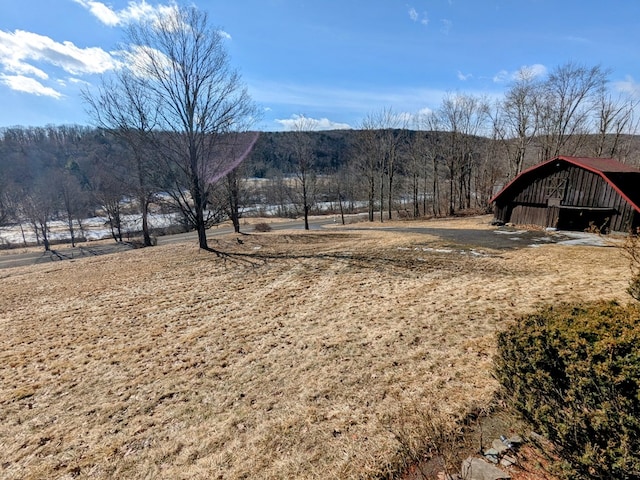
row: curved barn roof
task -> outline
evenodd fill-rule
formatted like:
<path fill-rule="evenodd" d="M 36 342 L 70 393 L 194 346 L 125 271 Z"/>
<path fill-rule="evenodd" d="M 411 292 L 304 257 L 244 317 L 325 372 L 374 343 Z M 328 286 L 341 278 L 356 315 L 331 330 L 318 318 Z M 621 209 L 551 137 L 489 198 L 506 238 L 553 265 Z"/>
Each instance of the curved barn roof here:
<path fill-rule="evenodd" d="M 535 177 L 537 171 L 554 162 L 562 161 L 576 166 L 592 172 L 598 175 L 614 189 L 626 201 L 638 212 L 640 212 L 640 170 L 610 158 L 598 158 L 559 156 L 529 168 L 523 171 L 511 181 L 497 194 L 489 201 L 493 203 L 519 185 L 528 182 L 531 178 Z"/>

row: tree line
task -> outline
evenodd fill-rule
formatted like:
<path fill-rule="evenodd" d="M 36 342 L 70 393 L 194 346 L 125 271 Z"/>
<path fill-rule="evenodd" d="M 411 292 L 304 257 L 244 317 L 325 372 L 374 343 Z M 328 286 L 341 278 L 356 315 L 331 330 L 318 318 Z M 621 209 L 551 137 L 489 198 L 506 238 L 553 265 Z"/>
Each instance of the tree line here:
<path fill-rule="evenodd" d="M 314 132 L 314 122 L 300 114 L 288 132 L 251 132 L 257 111 L 236 71 L 230 65 L 223 43 L 223 35 L 209 24 L 206 14 L 194 8 L 173 7 L 169 15 L 131 26 L 127 34 L 128 66 L 103 79 L 100 87 L 83 95 L 96 127 L 56 126 L 37 128 L 8 128 L 0 131 L 0 225 L 15 224 L 30 227 L 46 250 L 50 248 L 49 225 L 53 219 L 65 219 L 72 245 L 83 235 L 83 219 L 99 213 L 105 216 L 115 241 L 123 241 L 122 214 L 133 212 L 141 216 L 141 236 L 145 245 L 153 243 L 149 217 L 151 211 L 176 212 L 185 228 L 197 231 L 199 246 L 208 250 L 206 228 L 228 218 L 239 232 L 241 216 L 251 212 L 303 217 L 308 229 L 308 216 L 328 207 L 337 215 L 366 210 L 370 222 L 396 218 L 450 215 L 469 210 L 486 210 L 497 185 L 514 177 L 527 166 L 557 155 L 612 157 L 631 164 L 638 163 L 636 101 L 629 96 L 614 97 L 608 92 L 609 72 L 599 66 L 589 67 L 572 63 L 560 65 L 543 78 L 523 68 L 499 100 L 462 93 L 448 93 L 434 110 L 414 116 L 387 108 L 368 114 L 354 130 Z"/>

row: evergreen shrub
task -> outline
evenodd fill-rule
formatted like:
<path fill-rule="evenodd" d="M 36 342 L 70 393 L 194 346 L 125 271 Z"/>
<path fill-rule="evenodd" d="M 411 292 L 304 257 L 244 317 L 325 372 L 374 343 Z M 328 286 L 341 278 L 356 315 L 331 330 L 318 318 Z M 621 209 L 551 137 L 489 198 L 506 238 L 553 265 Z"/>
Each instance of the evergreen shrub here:
<path fill-rule="evenodd" d="M 534 429 L 548 437 L 556 445 L 561 460 L 560 469 L 567 479 L 640 479 L 640 305 L 624 306 L 614 302 L 599 302 L 587 304 L 550 307 L 518 319 L 515 324 L 498 335 L 498 351 L 495 363 L 497 376 L 507 400 L 531 423 Z"/>

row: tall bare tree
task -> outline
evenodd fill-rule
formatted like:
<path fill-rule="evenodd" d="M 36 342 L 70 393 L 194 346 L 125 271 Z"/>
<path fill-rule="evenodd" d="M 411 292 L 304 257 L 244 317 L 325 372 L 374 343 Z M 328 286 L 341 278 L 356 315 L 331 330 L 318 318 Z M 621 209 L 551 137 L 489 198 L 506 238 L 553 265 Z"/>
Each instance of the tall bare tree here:
<path fill-rule="evenodd" d="M 597 131 L 594 145 L 593 146 L 593 155 L 597 157 L 606 156 L 623 160 L 627 153 L 624 148 L 622 139 L 626 135 L 633 135 L 637 134 L 638 126 L 637 121 L 634 116 L 634 112 L 639 102 L 631 98 L 620 96 L 614 99 L 609 93 L 604 93 L 596 100 L 596 117 L 595 122 Z"/>
<path fill-rule="evenodd" d="M 471 95 L 461 94 L 448 94 L 443 100 L 441 105 L 436 113 L 439 118 L 439 123 L 448 133 L 448 140 L 444 155 L 449 177 L 449 215 L 455 214 L 456 208 L 456 198 L 458 208 L 467 208 L 471 206 L 472 187 L 471 182 L 477 153 L 474 149 L 474 137 L 483 132 L 484 126 L 487 116 L 487 100 Z"/>
<path fill-rule="evenodd" d="M 366 118 L 360 129 L 355 132 L 356 138 L 354 153 L 356 158 L 356 167 L 362 175 L 361 177 L 366 182 L 365 189 L 367 198 L 368 212 L 368 220 L 373 223 L 375 214 L 376 198 L 377 175 L 380 160 L 375 149 L 375 142 L 376 134 L 375 127 L 369 124 Z"/>
<path fill-rule="evenodd" d="M 213 184 L 225 176 L 246 156 L 246 151 L 236 158 L 227 158 L 221 154 L 229 151 L 228 143 L 236 141 L 233 133 L 247 129 L 256 111 L 238 72 L 232 68 L 225 46 L 225 35 L 217 28 L 210 25 L 207 14 L 194 7 L 181 7 L 174 4 L 170 9 L 145 22 L 131 25 L 126 36 L 126 66 L 130 71 L 120 76 L 116 86 L 116 95 L 100 98 L 110 104 L 114 111 L 124 111 L 124 115 L 117 114 L 112 118 L 115 128 L 120 128 L 119 120 L 124 120 L 136 132 L 145 134 L 145 145 L 151 145 L 155 166 L 165 174 L 164 186 L 191 226 L 197 231 L 199 247 L 210 251 L 205 233 L 212 220 L 207 215 L 209 196 Z M 154 129 L 149 132 L 144 132 L 147 127 Z"/>
<path fill-rule="evenodd" d="M 607 81 L 607 73 L 600 66 L 588 67 L 570 62 L 555 68 L 543 83 L 538 98 L 539 104 L 539 132 L 542 143 L 540 152 L 541 156 L 540 160 L 545 160 L 561 154 L 572 155 L 584 148 L 587 136 L 592 130 L 592 121 L 594 109 L 597 104 L 594 100 L 602 97 Z"/>
<path fill-rule="evenodd" d="M 103 77 L 102 83 L 96 92 L 84 91 L 83 96 L 89 108 L 90 113 L 97 125 L 106 130 L 115 137 L 123 140 L 131 151 L 132 167 L 129 178 L 133 181 L 132 189 L 135 193 L 141 212 L 143 240 L 145 246 L 152 246 L 148 217 L 150 205 L 159 185 L 158 179 L 159 171 L 154 161 L 152 134 L 157 125 L 158 97 L 152 94 L 133 74 L 131 70 L 124 68 L 116 72 L 113 77 Z"/>
<path fill-rule="evenodd" d="M 292 124 L 291 128 L 292 134 L 290 147 L 296 169 L 297 182 L 299 189 L 299 203 L 303 208 L 304 226 L 305 230 L 309 230 L 309 216 L 311 208 L 315 203 L 317 178 L 315 168 L 315 153 L 312 147 L 310 138 L 308 133 L 316 129 L 316 123 L 311 119 L 303 115 L 298 115 Z"/>
<path fill-rule="evenodd" d="M 373 192 L 376 185 L 375 174 L 377 173 L 378 179 L 377 183 L 379 194 L 380 221 L 383 221 L 385 198 L 387 202 L 387 209 L 388 219 L 392 218 L 394 195 L 394 181 L 402 148 L 406 146 L 407 132 L 409 117 L 396 113 L 390 108 L 383 108 L 382 110 L 368 114 L 362 122 L 359 149 L 361 153 L 370 188 L 369 211 L 369 220 L 373 221 Z"/>
<path fill-rule="evenodd" d="M 519 71 L 516 79 L 507 90 L 504 98 L 492 116 L 493 123 L 494 137 L 501 143 L 507 154 L 509 162 L 508 177 L 512 178 L 519 174 L 523 169 L 527 151 L 536 135 L 539 126 L 538 117 L 538 94 L 540 90 L 540 84 L 531 68 L 524 68 Z"/>

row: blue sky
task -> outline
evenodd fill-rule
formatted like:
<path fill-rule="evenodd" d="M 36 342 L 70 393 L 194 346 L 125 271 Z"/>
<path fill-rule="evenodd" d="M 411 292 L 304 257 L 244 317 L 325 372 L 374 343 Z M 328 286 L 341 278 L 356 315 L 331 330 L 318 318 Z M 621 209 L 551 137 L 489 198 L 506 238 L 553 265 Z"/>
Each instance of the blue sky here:
<path fill-rule="evenodd" d="M 499 99 L 518 70 L 526 66 L 542 74 L 570 61 L 610 69 L 611 89 L 640 95 L 640 4 L 639 0 L 412 0 L 192 0 L 197 7 L 208 12 L 211 23 L 228 34 L 227 47 L 233 65 L 239 70 L 250 94 L 263 113 L 257 129 L 270 131 L 285 130 L 298 114 L 314 120 L 319 128 L 358 128 L 366 116 L 387 109 L 408 115 L 437 108 L 446 93 L 463 93 Z M 0 0 L 0 126 L 91 125 L 79 92 L 94 85 L 117 64 L 116 53 L 126 25 L 171 4 L 169 0 Z"/>

